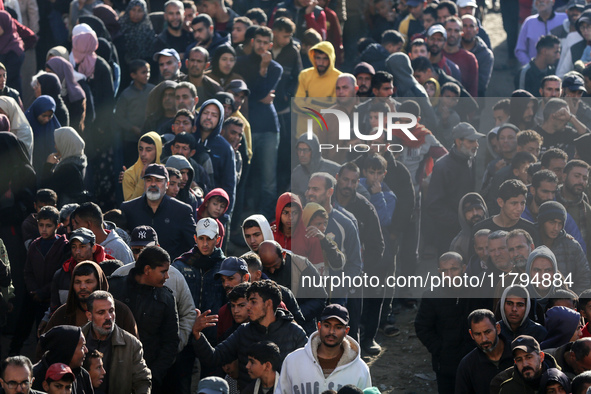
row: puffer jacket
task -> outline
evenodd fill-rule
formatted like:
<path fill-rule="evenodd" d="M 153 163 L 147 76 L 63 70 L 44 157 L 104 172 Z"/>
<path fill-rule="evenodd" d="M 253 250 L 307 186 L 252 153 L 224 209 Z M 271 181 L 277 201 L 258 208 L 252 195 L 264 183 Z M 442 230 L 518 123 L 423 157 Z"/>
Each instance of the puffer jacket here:
<path fill-rule="evenodd" d="M 205 336 L 201 335 L 199 340 L 194 341 L 194 349 L 197 356 L 202 363 L 213 366 L 221 366 L 237 359 L 239 360 L 239 371 L 238 384 L 239 388 L 245 388 L 252 380 L 247 373 L 246 366 L 248 360 L 247 353 L 249 345 L 262 341 L 271 341 L 278 345 L 282 361 L 290 352 L 305 346 L 307 339 L 306 335 L 302 328 L 294 322 L 291 313 L 282 309 L 278 309 L 275 313 L 276 320 L 267 327 L 263 326 L 256 322 L 250 322 L 242 325 L 227 339 L 214 348 L 210 345 Z"/>

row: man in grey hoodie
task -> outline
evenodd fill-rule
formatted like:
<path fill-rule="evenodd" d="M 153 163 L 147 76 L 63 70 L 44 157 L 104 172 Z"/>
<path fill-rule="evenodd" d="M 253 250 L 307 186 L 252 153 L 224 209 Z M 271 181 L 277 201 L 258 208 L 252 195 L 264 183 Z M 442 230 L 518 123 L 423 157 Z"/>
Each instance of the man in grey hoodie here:
<path fill-rule="evenodd" d="M 459 203 L 458 210 L 458 219 L 461 226 L 461 230 L 458 234 L 452 241 L 450 246 L 450 250 L 459 253 L 465 262 L 469 261 L 473 252 L 470 248 L 471 239 L 473 233 L 472 229 L 473 225 L 489 217 L 487 206 L 483 198 L 478 193 L 470 192 L 463 196 Z"/>
<path fill-rule="evenodd" d="M 531 303 L 529 293 L 524 286 L 518 284 L 506 288 L 501 298 L 500 309 L 502 319 L 499 323 L 501 327 L 501 332 L 507 339 L 511 341 L 521 335 L 528 335 L 534 337 L 538 342 L 542 342 L 545 338 L 547 334 L 546 329 L 541 325 L 535 322 L 529 318 Z"/>
<path fill-rule="evenodd" d="M 525 271 L 529 276 L 529 282 L 527 289 L 531 297 L 535 299 L 541 305 L 544 310 L 550 298 L 554 295 L 556 288 L 554 278 L 555 274 L 559 273 L 555 255 L 547 246 L 540 246 L 533 250 L 529 255 Z M 550 275 L 552 279 L 549 283 L 543 280 L 543 274 Z M 563 278 L 563 283 L 565 283 Z"/>

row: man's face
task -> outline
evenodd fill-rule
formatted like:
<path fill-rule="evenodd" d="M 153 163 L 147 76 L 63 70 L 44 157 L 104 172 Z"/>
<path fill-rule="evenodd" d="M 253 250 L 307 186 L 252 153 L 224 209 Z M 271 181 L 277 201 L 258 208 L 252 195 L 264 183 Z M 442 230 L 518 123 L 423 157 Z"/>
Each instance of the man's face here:
<path fill-rule="evenodd" d="M 181 174 L 181 179 L 179 185 L 180 189 L 185 188 L 185 187 L 189 180 L 189 174 L 190 170 L 188 168 L 184 168 L 180 170 Z"/>
<path fill-rule="evenodd" d="M 176 76 L 180 67 L 180 63 L 174 56 L 170 56 L 160 55 L 159 60 L 159 68 L 161 76 L 165 80 L 173 80 Z"/>
<path fill-rule="evenodd" d="M 432 25 L 436 23 L 436 21 L 434 17 L 430 14 L 423 13 L 423 28 L 426 30 L 428 30 Z"/>
<path fill-rule="evenodd" d="M 535 6 L 539 13 L 550 12 L 554 4 L 554 0 L 535 0 Z"/>
<path fill-rule="evenodd" d="M 88 372 L 90 376 L 92 385 L 95 389 L 99 387 L 103 382 L 104 378 L 106 374 L 104 367 L 103 361 L 101 357 L 92 358 Z"/>
<path fill-rule="evenodd" d="M 43 387 L 45 391 L 49 394 L 71 394 L 73 382 L 65 380 L 61 380 L 59 381 L 53 381 L 48 384 L 45 380 L 43 383 Z"/>
<path fill-rule="evenodd" d="M 211 104 L 204 108 L 201 114 L 200 121 L 201 128 L 205 131 L 211 131 L 216 127 L 219 122 L 220 116 L 220 111 L 216 104 Z"/>
<path fill-rule="evenodd" d="M 347 170 L 349 169 L 344 169 L 341 174 L 337 176 L 337 192 L 341 195 L 347 198 L 352 197 L 356 192 L 359 182 L 359 172 L 353 171 Z"/>
<path fill-rule="evenodd" d="M 529 174 L 528 175 L 528 170 L 530 166 L 532 163 L 526 162 L 521 164 L 518 168 L 514 169 L 513 170 L 513 174 L 520 180 L 525 184 L 530 184 L 531 182 L 531 178 Z"/>
<path fill-rule="evenodd" d="M 427 50 L 427 45 L 415 45 L 411 47 L 411 50 L 409 54 L 409 57 L 411 60 L 422 56 L 423 57 L 428 57 L 429 55 L 428 48 Z"/>
<path fill-rule="evenodd" d="M 85 303 L 90 294 L 95 291 L 98 287 L 98 281 L 95 275 L 93 273 L 92 275 L 78 276 L 74 276 L 73 281 L 73 289 L 75 293 L 77 298 L 80 302 Z"/>
<path fill-rule="evenodd" d="M 431 78 L 432 78 L 433 74 L 431 70 L 428 70 L 424 71 L 415 71 L 413 74 L 414 77 L 419 83 L 423 85 Z"/>
<path fill-rule="evenodd" d="M 235 301 L 230 301 L 230 307 L 233 319 L 236 323 L 241 324 L 248 321 L 249 316 L 248 311 L 248 300 L 245 298 L 240 298 Z"/>
<path fill-rule="evenodd" d="M 327 54 L 324 53 L 319 51 L 314 51 L 314 53 L 313 57 L 316 69 L 319 75 L 324 75 L 330 65 L 330 60 Z"/>
<path fill-rule="evenodd" d="M 526 310 L 526 305 L 527 299 L 509 295 L 506 297 L 504 307 L 504 312 L 508 322 L 510 323 L 510 325 L 519 327 L 524 319 Z"/>
<path fill-rule="evenodd" d="M 498 109 L 493 111 L 493 116 L 495 120 L 495 126 L 499 126 L 507 121 L 509 117 L 509 114 L 505 112 L 505 111 L 501 109 Z"/>
<path fill-rule="evenodd" d="M 155 162 L 157 153 L 156 146 L 153 144 L 151 144 L 141 141 L 140 140 L 138 148 L 139 157 L 141 162 L 144 167 Z"/>
<path fill-rule="evenodd" d="M 170 262 L 164 262 L 164 264 L 157 266 L 153 268 L 146 266 L 144 271 L 145 275 L 145 281 L 147 285 L 154 287 L 163 287 L 166 281 L 169 277 L 168 273 L 170 266 Z"/>
<path fill-rule="evenodd" d="M 309 180 L 308 187 L 305 193 L 305 195 L 307 202 L 315 202 L 324 206 L 330 199 L 331 195 L 332 194 L 328 191 L 333 189 L 326 189 L 326 184 L 324 179 L 320 177 L 314 177 Z"/>
<path fill-rule="evenodd" d="M 74 239 L 70 242 L 71 248 L 71 253 L 77 263 L 88 260 L 93 261 L 93 245 L 89 242 L 85 244 L 81 243 L 78 239 Z"/>
<path fill-rule="evenodd" d="M 273 45 L 276 49 L 280 49 L 288 45 L 291 41 L 293 34 L 293 33 L 286 32 L 281 30 L 273 30 Z"/>
<path fill-rule="evenodd" d="M 499 198 L 497 200 L 503 214 L 505 216 L 512 221 L 518 221 L 525 209 L 526 199 L 525 195 L 520 195 L 516 197 L 512 197 L 505 201 Z"/>
<path fill-rule="evenodd" d="M 274 250 L 270 251 L 266 251 L 263 253 L 259 252 L 260 257 L 264 270 L 272 274 L 281 267 L 283 263 L 282 256 L 278 255 Z"/>
<path fill-rule="evenodd" d="M 356 76 L 357 84 L 359 88 L 358 93 L 361 94 L 368 94 L 371 90 L 371 81 L 372 77 L 370 74 L 366 73 L 361 73 Z"/>
<path fill-rule="evenodd" d="M 197 42 L 197 46 L 205 46 L 211 41 L 212 35 L 211 29 L 206 27 L 203 22 L 192 25 L 193 32 L 193 36 L 196 42 Z"/>
<path fill-rule="evenodd" d="M 472 226 L 477 223 L 483 220 L 485 214 L 483 209 L 479 206 L 474 206 L 464 213 L 465 218 L 469 225 Z"/>
<path fill-rule="evenodd" d="M 273 44 L 270 37 L 260 35 L 256 35 L 253 40 L 253 50 L 257 55 L 262 56 L 263 54 L 271 49 Z"/>
<path fill-rule="evenodd" d="M 547 181 L 541 181 L 539 188 L 532 188 L 534 192 L 532 192 L 535 203 L 539 206 L 545 202 L 554 200 L 556 195 L 557 189 L 558 187 L 556 183 Z"/>
<path fill-rule="evenodd" d="M 218 239 L 217 237 L 213 239 L 210 238 L 206 235 L 201 235 L 197 237 L 197 246 L 200 252 L 203 256 L 208 256 L 212 254 L 215 249 L 216 244 Z"/>
<path fill-rule="evenodd" d="M 447 7 L 442 7 L 442 8 L 437 10 L 437 22 L 443 24 L 447 18 L 451 16 L 450 12 Z"/>
<path fill-rule="evenodd" d="M 546 289 L 550 286 L 543 286 L 543 276 L 544 274 L 552 276 L 556 273 L 553 265 L 551 261 L 544 257 L 537 257 L 532 263 L 529 274 L 531 279 L 536 279 L 540 282 L 534 285 L 539 288 Z"/>
<path fill-rule="evenodd" d="M 550 382 L 546 385 L 546 389 L 545 393 L 548 394 L 568 394 L 559 382 Z M 587 389 L 586 387 L 585 390 Z"/>
<path fill-rule="evenodd" d="M 471 323 L 470 335 L 477 345 L 483 352 L 488 353 L 492 352 L 496 347 L 498 343 L 498 336 L 500 333 L 500 325 L 494 325 L 488 318 L 484 318 L 483 320 L 477 323 Z"/>
<path fill-rule="evenodd" d="M 547 48 L 543 49 L 543 54 L 545 63 L 549 65 L 552 65 L 556 63 L 560 58 L 561 49 L 559 44 L 555 44 L 552 48 Z"/>
<path fill-rule="evenodd" d="M 514 265 L 519 268 L 524 269 L 526 266 L 529 255 L 532 250 L 532 245 L 527 242 L 526 238 L 522 235 L 518 235 L 507 239 L 507 245 L 510 258 Z"/>
<path fill-rule="evenodd" d="M 162 106 L 164 110 L 169 111 L 176 111 L 175 100 L 175 95 L 174 88 L 166 88 L 163 94 L 162 101 Z"/>
<path fill-rule="evenodd" d="M 248 316 L 251 322 L 261 322 L 267 315 L 267 309 L 266 305 L 271 302 L 271 300 L 263 301 L 262 297 L 258 293 L 254 293 L 249 296 L 248 302 Z"/>
<path fill-rule="evenodd" d="M 423 13 L 424 3 L 422 3 L 417 6 L 408 6 L 408 10 L 409 12 L 415 19 L 420 20 L 422 16 Z"/>
<path fill-rule="evenodd" d="M 556 97 L 557 98 L 561 96 L 562 91 L 561 82 L 559 81 L 549 80 L 544 83 L 544 86 L 540 88 L 540 93 L 542 97 L 547 99 Z"/>
<path fill-rule="evenodd" d="M 190 89 L 184 87 L 182 88 L 175 89 L 175 97 L 176 107 L 177 111 L 181 109 L 186 109 L 193 112 L 194 108 L 196 104 L 196 97 L 193 97 Z"/>
<path fill-rule="evenodd" d="M 265 365 L 251 356 L 248 356 L 248 362 L 246 366 L 247 371 L 251 379 L 257 379 L 264 375 Z"/>
<path fill-rule="evenodd" d="M 439 261 L 438 271 L 442 276 L 454 278 L 452 277 L 458 277 L 463 275 L 466 266 L 461 264 L 461 262 L 455 259 L 448 259 L 450 260 Z"/>
<path fill-rule="evenodd" d="M 244 236 L 248 245 L 252 251 L 257 252 L 259 246 L 264 240 L 264 236 L 260 228 L 255 226 L 244 230 Z"/>
<path fill-rule="evenodd" d="M 245 34 L 247 27 L 246 25 L 240 22 L 238 22 L 233 24 L 231 35 L 232 44 L 238 44 L 243 42 L 245 38 Z"/>
<path fill-rule="evenodd" d="M 80 368 L 82 365 L 87 354 L 88 350 L 86 346 L 86 342 L 84 337 L 81 333 L 78 344 L 75 350 L 71 360 L 68 366 L 72 369 Z"/>
<path fill-rule="evenodd" d="M 171 197 L 176 198 L 180 189 L 179 184 L 180 180 L 181 179 L 173 175 L 170 176 L 169 186 L 167 190 L 166 194 Z"/>
<path fill-rule="evenodd" d="M 439 33 L 435 33 L 428 37 L 427 42 L 429 49 L 430 54 L 434 56 L 436 56 L 440 54 L 446 42 L 446 40 L 443 35 L 444 34 Z"/>
<path fill-rule="evenodd" d="M 30 393 L 30 387 L 34 379 L 32 376 L 32 372 L 27 367 L 23 366 L 8 365 L 4 372 L 4 378 L 0 378 L 1 384 L 6 394 L 23 393 Z M 13 385 L 17 387 L 12 389 L 8 387 Z"/>
<path fill-rule="evenodd" d="M 175 142 L 171 147 L 171 151 L 173 155 L 181 155 L 188 159 L 192 156 L 191 151 L 190 144 L 181 143 L 179 142 Z"/>
<path fill-rule="evenodd" d="M 464 16 L 465 15 L 474 15 L 476 10 L 475 7 L 471 6 L 467 6 L 465 7 L 459 7 L 458 9 L 458 13 L 460 17 Z"/>
<path fill-rule="evenodd" d="M 564 221 L 557 219 L 553 219 L 543 223 L 540 229 L 544 235 L 548 238 L 552 239 L 556 239 L 560 234 L 564 226 Z"/>
<path fill-rule="evenodd" d="M 179 30 L 182 28 L 182 24 L 184 19 L 184 8 L 180 8 L 176 5 L 170 3 L 165 10 L 164 17 L 168 27 L 173 30 Z"/>
<path fill-rule="evenodd" d="M 337 79 L 336 86 L 336 92 L 337 102 L 343 105 L 355 102 L 356 92 L 356 87 L 353 83 L 350 78 L 346 77 Z"/>
<path fill-rule="evenodd" d="M 239 111 L 245 100 L 247 96 L 246 92 L 239 92 L 227 91 L 233 95 L 235 101 L 235 105 L 236 111 Z"/>
<path fill-rule="evenodd" d="M 567 8 L 566 12 L 569 22 L 571 26 L 574 26 L 581 14 L 581 10 L 575 7 L 573 7 L 568 9 Z"/>
<path fill-rule="evenodd" d="M 580 197 L 586 188 L 588 184 L 589 174 L 589 170 L 583 167 L 572 167 L 570 171 L 566 177 L 564 185 L 565 189 L 570 193 L 575 196 Z"/>
<path fill-rule="evenodd" d="M 551 159 L 548 168 L 551 171 L 555 173 L 559 180 L 559 182 L 561 185 L 564 181 L 564 169 L 566 166 L 566 160 L 561 158 L 554 158 L 556 159 Z"/>
<path fill-rule="evenodd" d="M 233 124 L 229 124 L 223 128 L 222 132 L 222 136 L 227 140 L 234 149 L 237 149 L 241 141 L 243 133 L 243 127 Z"/>
<path fill-rule="evenodd" d="M 186 61 L 186 65 L 188 72 L 189 76 L 196 78 L 200 78 L 203 74 L 208 65 L 207 58 L 206 60 L 206 55 L 198 51 L 193 51 L 189 53 L 189 57 Z"/>
<path fill-rule="evenodd" d="M 542 373 L 542 362 L 544 358 L 543 353 L 539 354 L 536 352 L 527 353 L 522 350 L 518 349 L 514 351 L 514 361 L 518 371 L 522 376 L 526 382 L 531 382 L 538 378 Z"/>
<path fill-rule="evenodd" d="M 508 272 L 513 266 L 509 254 L 506 241 L 506 238 L 500 238 L 496 239 L 488 239 L 488 252 L 491 260 L 495 267 L 500 270 L 504 272 Z"/>
<path fill-rule="evenodd" d="M 330 318 L 318 323 L 318 334 L 323 345 L 329 348 L 335 348 L 341 346 L 342 342 L 349 331 L 349 327 L 344 324 L 339 320 L 335 318 Z"/>
<path fill-rule="evenodd" d="M 384 98 L 391 97 L 394 93 L 394 87 L 392 82 L 386 82 L 381 84 L 379 88 L 373 88 L 372 91 L 373 92 L 374 96 Z"/>
<path fill-rule="evenodd" d="M 466 155 L 472 158 L 474 158 L 475 157 L 479 146 L 479 142 L 476 140 L 471 140 L 464 138 L 466 139 L 460 140 L 456 140 L 456 143 L 459 150 Z"/>
<path fill-rule="evenodd" d="M 475 237 L 474 242 L 474 248 L 476 253 L 482 262 L 483 261 L 487 261 L 488 259 L 488 240 L 486 235 L 483 235 Z"/>
<path fill-rule="evenodd" d="M 516 132 L 509 128 L 503 128 L 498 134 L 499 144 L 501 153 L 508 154 L 516 151 L 517 147 L 517 143 Z"/>
<path fill-rule="evenodd" d="M 231 276 L 221 275 L 222 285 L 227 295 L 228 294 L 233 290 L 233 288 L 244 281 L 244 277 L 238 272 L 237 272 Z"/>
<path fill-rule="evenodd" d="M 447 44 L 451 47 L 455 47 L 459 45 L 462 33 L 462 26 L 454 21 L 448 21 L 445 26 L 447 34 Z"/>
<path fill-rule="evenodd" d="M 536 158 L 539 157 L 540 151 L 541 150 L 540 143 L 537 141 L 530 141 L 522 147 L 522 151 L 524 151 L 533 154 Z"/>
<path fill-rule="evenodd" d="M 159 178 L 152 176 L 144 177 L 144 188 L 147 199 L 151 201 L 157 201 L 161 199 L 165 194 L 168 186 L 168 182 L 164 179 Z"/>
<path fill-rule="evenodd" d="M 114 328 L 115 320 L 116 317 L 114 301 L 111 299 L 101 299 L 93 301 L 93 308 L 92 312 L 87 312 L 87 316 L 90 315 L 92 326 L 95 332 L 102 336 L 111 334 Z"/>

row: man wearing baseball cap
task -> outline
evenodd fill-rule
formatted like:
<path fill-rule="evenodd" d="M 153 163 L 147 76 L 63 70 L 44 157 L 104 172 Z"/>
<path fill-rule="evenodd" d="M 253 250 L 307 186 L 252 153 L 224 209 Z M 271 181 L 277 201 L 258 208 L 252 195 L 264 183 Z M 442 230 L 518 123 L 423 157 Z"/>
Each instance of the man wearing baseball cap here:
<path fill-rule="evenodd" d="M 438 251 L 438 256 L 448 251 L 450 243 L 455 235 L 461 230 L 457 209 L 459 203 L 462 197 L 467 193 L 475 191 L 476 183 L 473 162 L 479 146 L 478 140 L 485 136 L 477 131 L 470 123 L 461 122 L 451 131 L 454 144 L 450 152 L 438 160 L 435 164 L 431 183 L 426 196 L 425 212 L 430 219 L 432 224 L 431 241 Z"/>
<path fill-rule="evenodd" d="M 197 228 L 195 240 L 196 244 L 191 250 L 183 254 L 171 264 L 182 273 L 189 286 L 196 307 L 202 311 L 209 310 L 214 314 L 217 314 L 220 308 L 224 303 L 224 291 L 221 281 L 217 280 L 217 276 L 225 257 L 221 249 L 215 245 L 219 242 L 219 229 L 218 224 L 215 219 L 207 217 L 200 220 L 197 224 Z M 210 341 L 216 342 L 216 331 L 214 327 L 208 328 L 203 331 Z"/>
<path fill-rule="evenodd" d="M 166 48 L 161 50 L 153 55 L 153 60 L 158 63 L 160 76 L 160 81 L 164 81 L 168 80 L 177 82 L 181 80 L 185 75 L 180 71 L 181 64 L 181 60 L 178 52 L 174 49 L 170 48 Z"/>
<path fill-rule="evenodd" d="M 197 394 L 229 394 L 229 386 L 225 379 L 215 376 L 210 376 L 200 380 L 198 385 Z"/>
<path fill-rule="evenodd" d="M 190 249 L 194 245 L 195 223 L 193 210 L 190 206 L 166 195 L 169 177 L 166 168 L 160 164 L 151 164 L 145 168 L 144 177 L 144 194 L 132 200 L 124 202 L 121 206 L 122 211 L 126 216 L 130 229 L 143 225 L 150 225 L 159 235 L 160 245 L 170 254 L 173 259 Z"/>
<path fill-rule="evenodd" d="M 433 24 L 427 31 L 427 36 L 426 40 L 429 52 L 429 59 L 432 64 L 442 70 L 446 74 L 459 81 L 461 80 L 461 73 L 458 66 L 450 60 L 445 57 L 443 53 L 443 48 L 447 41 L 447 33 L 445 28 L 440 24 Z"/>
<path fill-rule="evenodd" d="M 325 307 L 321 314 L 318 330 L 311 335 L 306 345 L 290 354 L 285 358 L 280 375 L 280 380 L 275 393 L 288 394 L 292 392 L 292 387 L 320 386 L 317 392 L 322 392 L 333 387 L 339 387 L 351 384 L 362 389 L 372 386 L 369 368 L 361 358 L 361 352 L 359 344 L 352 338 L 347 335 L 349 331 L 349 314 L 346 308 L 337 304 L 332 304 Z"/>

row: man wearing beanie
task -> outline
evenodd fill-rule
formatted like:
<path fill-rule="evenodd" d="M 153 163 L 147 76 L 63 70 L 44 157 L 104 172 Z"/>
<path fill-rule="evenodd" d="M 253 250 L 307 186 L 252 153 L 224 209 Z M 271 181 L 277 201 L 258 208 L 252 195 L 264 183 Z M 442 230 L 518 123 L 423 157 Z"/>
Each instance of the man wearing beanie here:
<path fill-rule="evenodd" d="M 359 88 L 357 92 L 357 96 L 361 98 L 368 98 L 373 96 L 371 86 L 371 82 L 372 78 L 375 73 L 373 66 L 365 62 L 361 62 L 355 66 L 353 73 L 356 79 Z"/>
<path fill-rule="evenodd" d="M 537 227 L 540 235 L 541 242 L 546 246 L 554 253 L 559 271 L 565 278 L 573 281 L 573 284 L 569 286 L 574 292 L 578 294 L 591 286 L 591 272 L 585 255 L 579 243 L 571 237 L 567 235 L 564 229 L 564 224 L 566 220 L 566 209 L 559 203 L 555 201 L 547 201 L 539 206 Z"/>

